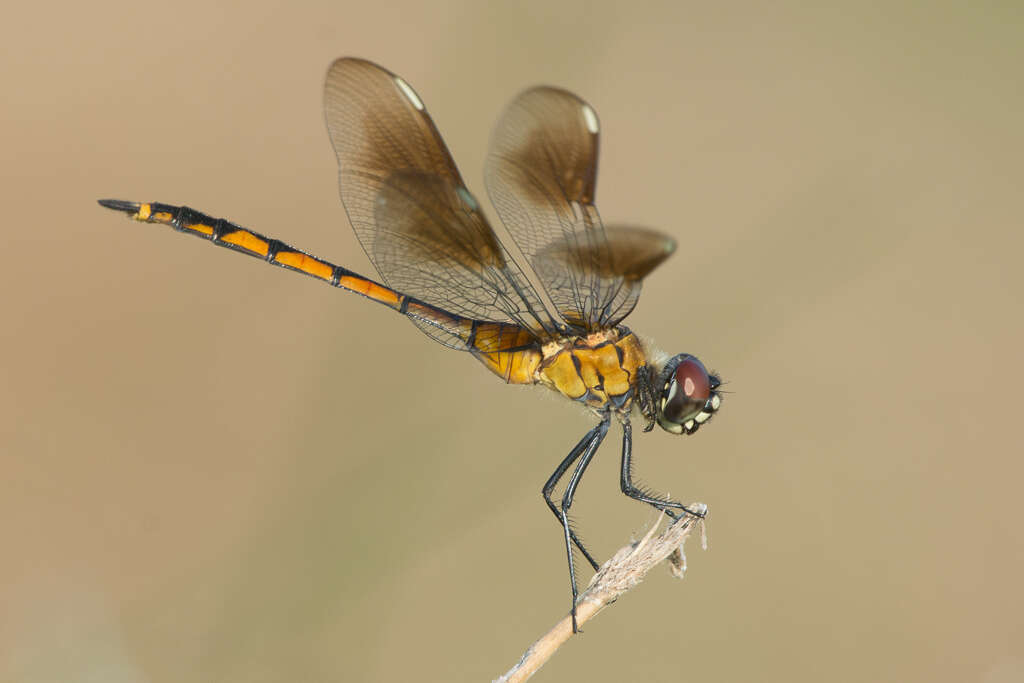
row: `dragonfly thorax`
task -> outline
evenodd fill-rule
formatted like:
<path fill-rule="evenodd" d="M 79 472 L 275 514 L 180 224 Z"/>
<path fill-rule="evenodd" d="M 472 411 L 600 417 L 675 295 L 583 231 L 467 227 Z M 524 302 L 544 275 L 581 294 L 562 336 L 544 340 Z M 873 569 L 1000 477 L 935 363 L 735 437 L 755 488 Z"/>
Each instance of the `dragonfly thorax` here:
<path fill-rule="evenodd" d="M 649 370 L 646 355 L 638 338 L 626 328 L 620 327 L 577 337 L 567 337 L 545 344 L 542 348 L 542 357 L 535 373 L 535 381 L 591 408 L 602 412 L 611 410 L 624 415 L 629 413 L 641 377 L 646 377 Z"/>

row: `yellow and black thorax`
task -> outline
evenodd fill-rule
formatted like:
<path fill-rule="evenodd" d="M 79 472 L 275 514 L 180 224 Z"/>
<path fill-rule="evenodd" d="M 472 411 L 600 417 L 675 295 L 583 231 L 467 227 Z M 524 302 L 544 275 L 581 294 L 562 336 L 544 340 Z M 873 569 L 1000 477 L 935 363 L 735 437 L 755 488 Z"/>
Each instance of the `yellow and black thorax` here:
<path fill-rule="evenodd" d="M 646 355 L 638 338 L 628 329 L 622 326 L 582 336 L 563 337 L 547 343 L 514 350 L 486 353 L 478 348 L 475 354 L 487 367 L 511 384 L 540 384 L 596 410 L 612 410 L 623 413 L 629 413 L 639 383 L 646 379 L 649 370 Z"/>

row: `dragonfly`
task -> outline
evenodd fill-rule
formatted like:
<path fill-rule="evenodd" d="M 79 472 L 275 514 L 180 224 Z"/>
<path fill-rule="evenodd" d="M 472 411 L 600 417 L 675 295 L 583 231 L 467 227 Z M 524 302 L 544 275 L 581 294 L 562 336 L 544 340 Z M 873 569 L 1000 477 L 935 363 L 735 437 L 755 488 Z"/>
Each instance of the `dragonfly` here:
<path fill-rule="evenodd" d="M 602 223 L 595 201 L 600 125 L 594 109 L 580 97 L 558 87 L 540 86 L 523 91 L 506 107 L 493 133 L 485 166 L 485 182 L 491 200 L 516 250 L 499 238 L 463 180 L 422 99 L 404 79 L 371 61 L 348 57 L 335 60 L 328 70 L 324 91 L 325 120 L 338 163 L 339 194 L 354 232 L 380 277 L 379 282 L 231 222 L 183 206 L 105 199 L 98 203 L 141 222 L 161 224 L 363 296 L 405 316 L 430 338 L 449 348 L 469 353 L 505 383 L 546 387 L 585 407 L 598 421 L 567 454 L 541 488 L 544 500 L 561 525 L 568 561 L 573 632 L 577 632 L 576 607 L 579 594 L 574 546 L 596 572 L 600 565 L 578 536 L 569 514 L 578 485 L 615 419 L 622 429 L 620 488 L 625 495 L 677 518 L 688 515 L 704 518 L 706 507 L 685 505 L 633 482 L 631 418 L 642 420 L 645 433 L 658 425 L 671 434 L 693 434 L 714 416 L 721 406 L 720 379 L 691 354 L 666 355 L 650 347 L 622 323 L 638 302 L 643 279 L 675 251 L 675 240 L 652 229 Z M 556 500 L 555 489 L 572 467 L 561 496 Z"/>

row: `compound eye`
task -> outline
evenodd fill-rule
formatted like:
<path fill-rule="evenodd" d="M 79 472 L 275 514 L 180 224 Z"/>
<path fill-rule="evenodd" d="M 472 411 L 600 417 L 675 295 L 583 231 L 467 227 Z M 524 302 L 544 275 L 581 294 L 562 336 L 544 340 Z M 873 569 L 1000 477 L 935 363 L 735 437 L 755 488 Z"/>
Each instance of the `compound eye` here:
<path fill-rule="evenodd" d="M 665 404 L 662 410 L 663 417 L 676 424 L 681 424 L 695 417 L 704 407 L 711 393 L 711 382 L 708 374 L 702 363 L 695 358 L 689 358 L 682 361 L 674 371 L 672 380 L 669 385 Z"/>

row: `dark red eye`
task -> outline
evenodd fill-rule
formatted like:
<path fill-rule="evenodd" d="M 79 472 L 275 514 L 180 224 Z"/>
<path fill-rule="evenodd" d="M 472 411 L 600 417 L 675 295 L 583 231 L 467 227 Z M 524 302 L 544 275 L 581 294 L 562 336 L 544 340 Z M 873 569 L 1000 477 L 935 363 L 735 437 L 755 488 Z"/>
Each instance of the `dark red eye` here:
<path fill-rule="evenodd" d="M 699 360 L 693 358 L 682 361 L 675 371 L 674 376 L 682 392 L 691 400 L 699 400 L 702 404 L 710 397 L 710 380 L 707 371 Z"/>
<path fill-rule="evenodd" d="M 691 357 L 680 362 L 673 375 L 673 380 L 669 385 L 665 405 L 662 411 L 664 417 L 673 423 L 681 424 L 700 413 L 710 396 L 711 388 L 708 374 L 701 361 Z"/>

